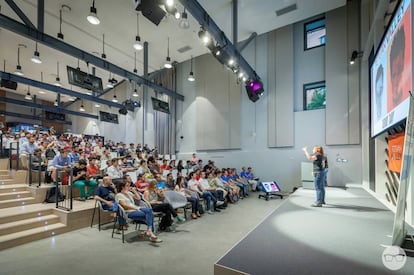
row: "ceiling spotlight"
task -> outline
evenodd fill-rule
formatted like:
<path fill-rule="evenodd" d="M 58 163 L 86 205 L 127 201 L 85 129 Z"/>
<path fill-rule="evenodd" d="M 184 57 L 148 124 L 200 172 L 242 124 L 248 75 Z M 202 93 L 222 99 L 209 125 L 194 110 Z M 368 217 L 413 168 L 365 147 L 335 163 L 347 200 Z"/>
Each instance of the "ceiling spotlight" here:
<path fill-rule="evenodd" d="M 40 58 L 40 54 L 39 54 L 37 46 L 37 42 L 36 41 L 35 51 L 33 57 L 31 59 L 32 62 L 37 64 L 41 64 L 42 62 Z"/>
<path fill-rule="evenodd" d="M 187 15 L 185 8 L 183 12 L 181 15 L 181 19 L 179 23 L 179 27 L 182 29 L 188 29 L 190 26 L 188 18 L 188 13 Z"/>
<path fill-rule="evenodd" d="M 355 62 L 357 58 L 362 56 L 363 52 L 359 52 L 355 50 L 354 50 L 351 55 L 351 60 L 350 58 L 349 64 L 351 65 L 355 64 Z"/>
<path fill-rule="evenodd" d="M 165 2 L 168 7 L 172 7 L 174 4 L 174 0 L 166 0 Z"/>
<path fill-rule="evenodd" d="M 100 23 L 100 21 L 97 15 L 97 9 L 95 7 L 95 1 L 93 0 L 92 6 L 90 8 L 90 13 L 87 17 L 88 22 L 94 25 L 99 25 Z"/>
<path fill-rule="evenodd" d="M 26 96 L 25 94 L 25 99 L 28 100 L 32 100 L 32 97 L 30 93 L 30 88 L 28 85 L 28 90 Z"/>
<path fill-rule="evenodd" d="M 213 53 L 215 56 L 219 56 L 221 53 L 221 47 L 220 46 L 216 46 L 213 52 Z"/>
<path fill-rule="evenodd" d="M 181 13 L 177 10 L 174 15 L 174 16 L 177 20 L 181 18 Z"/>
<path fill-rule="evenodd" d="M 143 45 L 142 45 L 140 36 L 139 35 L 139 13 L 137 13 L 137 34 L 135 38 L 135 43 L 133 45 L 134 49 L 138 50 L 142 50 L 143 49 Z"/>
<path fill-rule="evenodd" d="M 22 70 L 22 68 L 20 64 L 20 48 L 23 47 L 27 48 L 27 46 L 23 44 L 18 44 L 17 58 L 17 62 L 16 69 L 14 73 L 15 74 L 19 76 L 23 76 L 24 74 Z"/>
<path fill-rule="evenodd" d="M 167 54 L 166 61 L 164 65 L 164 67 L 168 69 L 172 68 L 171 60 L 169 56 L 169 38 L 168 36 L 167 47 Z"/>
<path fill-rule="evenodd" d="M 238 76 L 240 78 L 242 78 L 244 76 L 243 72 L 240 72 Z"/>
<path fill-rule="evenodd" d="M 191 55 L 190 66 L 190 72 L 188 77 L 188 81 L 192 82 L 196 80 L 195 79 L 193 71 L 193 58 Z"/>
<path fill-rule="evenodd" d="M 246 83 L 247 79 L 244 75 L 242 79 L 244 83 L 245 81 Z"/>
<path fill-rule="evenodd" d="M 118 101 L 117 96 L 114 94 L 112 101 L 112 102 L 117 103 Z"/>
<path fill-rule="evenodd" d="M 228 65 L 230 65 L 230 66 L 234 64 L 234 60 L 232 58 L 228 61 Z"/>

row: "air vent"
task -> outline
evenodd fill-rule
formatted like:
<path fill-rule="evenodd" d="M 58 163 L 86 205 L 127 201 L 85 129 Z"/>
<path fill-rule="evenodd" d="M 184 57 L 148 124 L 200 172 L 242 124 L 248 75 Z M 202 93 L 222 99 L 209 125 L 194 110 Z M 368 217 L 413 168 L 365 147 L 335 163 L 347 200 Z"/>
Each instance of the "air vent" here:
<path fill-rule="evenodd" d="M 187 45 L 187 46 L 182 47 L 177 50 L 179 53 L 183 53 L 188 51 L 192 49 L 191 47 Z"/>
<path fill-rule="evenodd" d="M 280 16 L 284 14 L 288 13 L 297 9 L 297 5 L 296 3 L 291 5 L 290 5 L 286 7 L 275 11 L 277 16 Z"/>

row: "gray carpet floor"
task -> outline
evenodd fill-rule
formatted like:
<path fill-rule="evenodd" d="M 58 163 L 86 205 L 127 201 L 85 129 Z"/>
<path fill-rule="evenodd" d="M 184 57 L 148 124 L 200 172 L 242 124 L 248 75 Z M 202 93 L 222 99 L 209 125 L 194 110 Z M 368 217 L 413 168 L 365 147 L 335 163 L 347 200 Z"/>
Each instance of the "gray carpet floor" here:
<path fill-rule="evenodd" d="M 383 265 L 382 260 L 383 245 L 390 245 L 392 229 L 394 215 L 362 188 L 350 188 L 346 190 L 337 188 L 328 188 L 326 198 L 328 205 L 321 208 L 315 208 L 309 207 L 315 199 L 314 191 L 301 189 L 296 192 L 221 259 L 217 263 L 217 264 L 250 274 L 373 274 L 414 274 L 414 258 L 407 257 L 407 261 L 404 267 L 398 271 L 390 271 Z"/>

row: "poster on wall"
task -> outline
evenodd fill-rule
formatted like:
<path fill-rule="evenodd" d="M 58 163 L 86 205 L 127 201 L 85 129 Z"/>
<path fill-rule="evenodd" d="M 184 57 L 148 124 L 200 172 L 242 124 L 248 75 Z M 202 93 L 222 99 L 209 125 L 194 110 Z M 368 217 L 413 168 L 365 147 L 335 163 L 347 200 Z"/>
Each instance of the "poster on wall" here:
<path fill-rule="evenodd" d="M 392 135 L 388 137 L 388 169 L 395 172 L 400 173 L 402 164 L 402 159 L 404 144 L 405 132 L 393 135 Z"/>

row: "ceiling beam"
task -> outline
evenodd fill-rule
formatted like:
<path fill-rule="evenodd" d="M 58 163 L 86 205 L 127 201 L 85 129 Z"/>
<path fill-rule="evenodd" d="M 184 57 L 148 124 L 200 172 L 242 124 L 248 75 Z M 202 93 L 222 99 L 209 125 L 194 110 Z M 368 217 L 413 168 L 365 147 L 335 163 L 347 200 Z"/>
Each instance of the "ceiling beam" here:
<path fill-rule="evenodd" d="M 53 37 L 32 27 L 29 27 L 13 19 L 2 14 L 0 14 L 0 26 L 10 31 L 36 41 L 64 53 L 94 65 L 100 68 L 118 75 L 149 87 L 153 89 L 182 101 L 184 100 L 184 96 L 171 90 L 156 84 L 136 74 L 126 70 L 116 65 L 73 46 Z"/>
<path fill-rule="evenodd" d="M 203 7 L 195 0 L 179 0 L 184 7 L 198 22 L 215 40 L 222 47 L 223 47 L 222 51 L 237 61 L 240 68 L 249 78 L 254 79 L 260 79 L 260 78 L 250 65 L 244 58 L 237 49 L 226 36 L 222 30 L 218 26 Z M 237 44 L 237 41 L 233 42 Z"/>
<path fill-rule="evenodd" d="M 37 29 L 36 28 L 30 20 L 24 13 L 17 5 L 13 0 L 5 0 L 5 1 L 18 16 L 27 26 L 33 29 Z"/>
<path fill-rule="evenodd" d="M 18 105 L 22 107 L 29 108 L 35 108 L 44 110 L 56 113 L 59 113 L 72 115 L 91 118 L 94 119 L 98 119 L 99 117 L 95 115 L 93 115 L 86 113 L 63 109 L 58 107 L 52 106 L 48 106 L 36 103 L 25 101 L 18 100 L 10 98 L 2 97 L 0 97 L 0 102 L 1 102 Z"/>
<path fill-rule="evenodd" d="M 40 32 L 44 32 L 44 0 L 38 0 L 38 2 L 37 9 L 38 7 L 37 14 L 37 28 Z"/>
<path fill-rule="evenodd" d="M 73 125 L 71 121 L 66 121 L 50 120 L 40 117 L 42 116 L 30 115 L 24 114 L 11 112 L 7 111 L 0 111 L 0 115 L 3 115 L 12 117 L 16 117 L 20 118 L 29 119 L 37 121 L 38 121 L 57 122 L 69 125 Z"/>
<path fill-rule="evenodd" d="M 73 97 L 80 98 L 94 102 L 96 102 L 113 107 L 120 108 L 125 107 L 121 104 L 117 103 L 96 97 L 92 95 L 85 94 L 77 92 L 50 84 L 34 80 L 19 76 L 13 74 L 0 71 L 0 78 L 13 81 L 31 86 L 61 94 L 65 94 Z"/>

